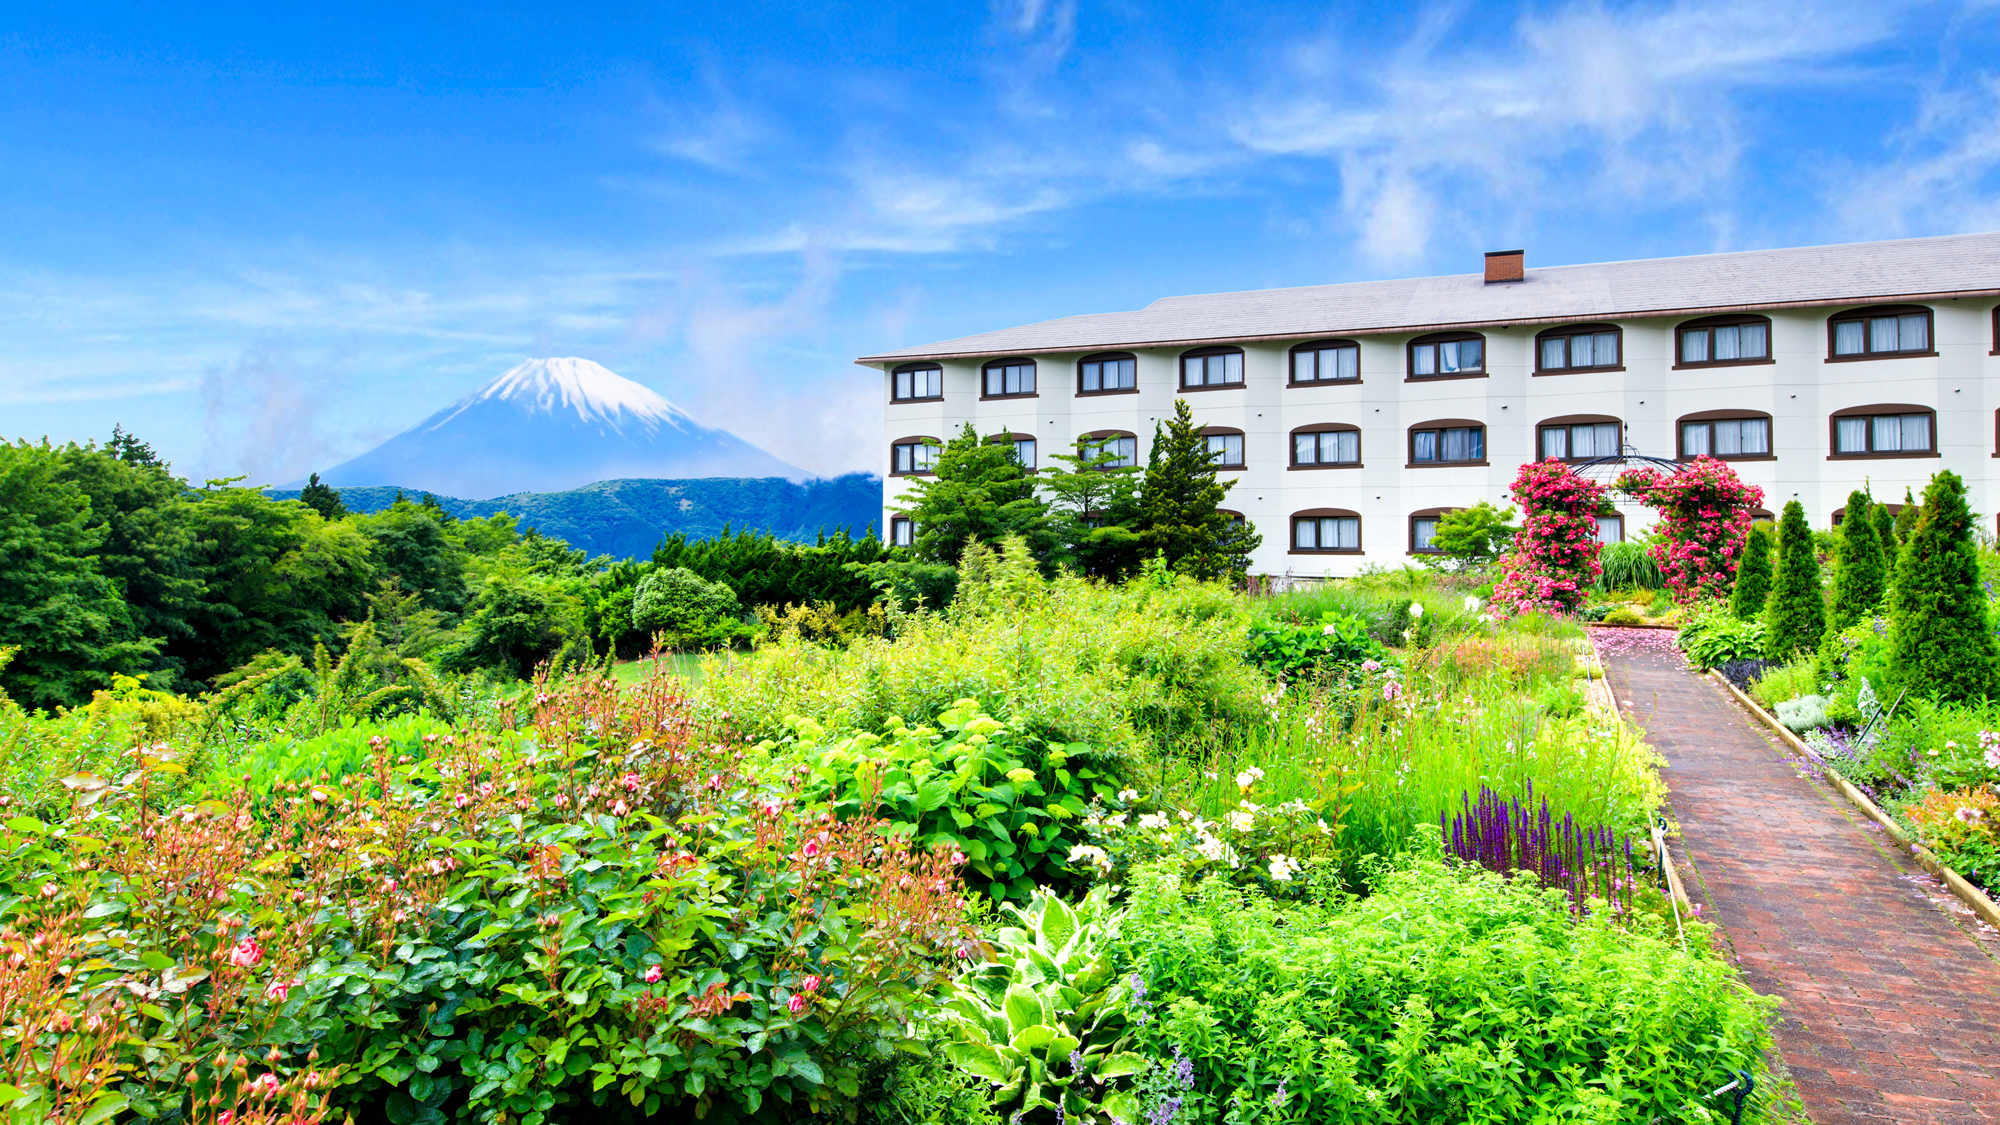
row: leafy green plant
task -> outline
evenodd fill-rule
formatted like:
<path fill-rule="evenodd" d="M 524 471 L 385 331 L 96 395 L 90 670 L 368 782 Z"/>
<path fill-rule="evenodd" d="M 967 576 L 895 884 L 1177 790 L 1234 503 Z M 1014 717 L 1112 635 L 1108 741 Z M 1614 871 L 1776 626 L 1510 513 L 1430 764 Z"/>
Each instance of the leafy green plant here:
<path fill-rule="evenodd" d="M 1785 700 L 1818 692 L 1823 682 L 1817 672 L 1815 659 L 1804 659 L 1765 671 L 1749 690 L 1754 699 L 1769 708 Z"/>
<path fill-rule="evenodd" d="M 1713 603 L 1701 611 L 1678 632 L 1677 641 L 1692 667 L 1705 670 L 1733 661 L 1759 659 L 1766 657 L 1765 625 L 1758 621 L 1746 621 L 1737 617 L 1722 603 Z"/>
<path fill-rule="evenodd" d="M 1364 661 L 1386 662 L 1389 658 L 1387 648 L 1370 633 L 1368 623 L 1357 617 L 1326 611 L 1316 623 L 1271 622 L 1252 626 L 1248 635 L 1247 659 L 1273 678 L 1285 683 L 1308 682 L 1324 675 L 1339 680 L 1349 680 Z"/>
<path fill-rule="evenodd" d="M 1132 995 L 1129 983 L 1120 977 L 1112 954 L 1124 913 L 1110 909 L 1108 888 L 1098 886 L 1073 909 L 1056 896 L 1038 890 L 1025 904 L 1002 907 L 1018 924 L 1001 928 L 993 937 L 991 959 L 960 977 L 943 1006 L 942 1023 L 954 1040 L 945 1049 L 954 1064 L 994 1086 L 994 1105 L 1010 1121 L 1051 1120 L 1103 1125 L 1136 1120 L 1136 1100 L 1119 1080 L 1142 1072 L 1148 1060 L 1128 1050 Z"/>
<path fill-rule="evenodd" d="M 1039 884 L 1066 882 L 1069 850 L 1082 840 L 1079 823 L 1089 802 L 1114 795 L 1122 778 L 1119 762 L 1094 752 L 1085 744 L 1047 744 L 1028 733 L 1022 723 L 1007 724 L 983 712 L 977 700 L 964 698 L 937 717 L 937 726 L 910 726 L 893 717 L 881 732 L 831 731 L 801 716 L 785 738 L 761 743 L 759 749 L 806 771 L 808 798 L 828 801 L 842 818 L 886 821 L 892 832 L 911 837 L 921 849 L 948 848 L 967 856 L 967 876 L 995 899 L 1027 900 Z"/>
<path fill-rule="evenodd" d="M 1636 539 L 1605 544 L 1600 555 L 1601 572 L 1592 587 L 1598 591 L 1607 591 L 1634 589 L 1659 590 L 1663 588 L 1663 581 L 1657 564 L 1648 553 L 1646 545 Z"/>
<path fill-rule="evenodd" d="M 742 610 L 733 589 L 719 582 L 708 581 L 686 568 L 669 567 L 652 570 L 638 584 L 632 603 L 632 627 L 660 634 L 667 647 L 678 650 L 708 647 L 729 642 L 745 632 L 737 618 Z"/>
<path fill-rule="evenodd" d="M 1809 694 L 1781 701 L 1775 705 L 1774 713 L 1780 722 L 1795 733 L 1802 734 L 1828 725 L 1828 697 L 1816 694 Z"/>

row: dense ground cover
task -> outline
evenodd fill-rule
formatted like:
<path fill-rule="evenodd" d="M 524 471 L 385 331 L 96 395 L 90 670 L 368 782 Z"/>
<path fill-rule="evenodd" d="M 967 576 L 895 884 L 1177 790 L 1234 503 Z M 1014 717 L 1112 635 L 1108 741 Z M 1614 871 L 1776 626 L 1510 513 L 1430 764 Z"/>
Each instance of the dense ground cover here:
<path fill-rule="evenodd" d="M 1733 1070 L 1761 1070 L 1765 1008 L 1662 895 L 1643 836 L 1661 797 L 1651 754 L 1585 693 L 1591 665 L 1576 625 L 1535 615 L 1497 621 L 1474 588 L 1412 571 L 1259 599 L 1153 567 L 1122 586 L 1045 575 L 1018 546 L 965 558 L 949 610 L 882 609 L 879 631 L 778 624 L 758 648 L 624 682 L 600 669 L 556 670 L 525 686 L 490 681 L 398 718 L 372 716 L 360 671 L 271 669 L 231 693 L 187 700 L 124 684 L 77 711 L 38 715 L 0 704 L 7 820 L 0 832 L 0 1092 L 28 1117 L 210 1121 L 686 1119 L 924 1121 L 1632 1121 L 1699 1119 Z M 1473 829 L 1484 795 L 1526 808 L 1518 835 Z M 1529 840 L 1545 810 L 1563 849 Z"/>

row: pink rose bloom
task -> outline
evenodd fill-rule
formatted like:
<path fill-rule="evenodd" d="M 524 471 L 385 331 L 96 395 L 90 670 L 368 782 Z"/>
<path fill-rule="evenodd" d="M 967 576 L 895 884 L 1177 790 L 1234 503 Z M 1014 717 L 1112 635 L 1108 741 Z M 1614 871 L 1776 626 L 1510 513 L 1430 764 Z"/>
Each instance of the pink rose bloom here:
<path fill-rule="evenodd" d="M 817 839 L 810 839 L 805 842 L 800 852 L 804 858 L 811 859 L 816 857 L 821 853 L 821 848 Z"/>
<path fill-rule="evenodd" d="M 289 992 L 293 987 L 298 987 L 301 982 L 296 980 L 290 981 L 282 981 L 274 980 L 268 985 L 266 990 L 268 998 L 276 1002 L 282 1003 L 287 1000 Z"/>
<path fill-rule="evenodd" d="M 806 998 L 803 994 L 795 994 L 787 1001 L 787 1007 L 791 1012 L 795 1014 L 803 1012 L 806 1007 L 808 1002 Z"/>
<path fill-rule="evenodd" d="M 817 975 L 807 975 L 802 982 L 802 990 L 809 993 L 817 991 L 823 982 L 821 977 Z"/>
<path fill-rule="evenodd" d="M 661 966 L 657 964 L 654 964 L 649 966 L 642 979 L 647 983 L 656 983 L 663 977 Z"/>
<path fill-rule="evenodd" d="M 267 1073 L 259 1076 L 251 1081 L 248 1088 L 255 1096 L 267 1098 L 273 1096 L 279 1092 L 280 1082 L 275 1074 Z"/>
<path fill-rule="evenodd" d="M 263 954 L 260 946 L 253 940 L 246 937 L 230 949 L 228 959 L 231 965 L 240 968 L 253 967 L 261 961 Z"/>

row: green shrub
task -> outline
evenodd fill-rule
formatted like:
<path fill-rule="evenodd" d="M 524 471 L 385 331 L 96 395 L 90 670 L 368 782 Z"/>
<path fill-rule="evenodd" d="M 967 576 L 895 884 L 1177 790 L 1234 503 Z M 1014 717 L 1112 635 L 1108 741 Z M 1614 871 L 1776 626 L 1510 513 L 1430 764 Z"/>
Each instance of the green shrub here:
<path fill-rule="evenodd" d="M 1363 661 L 1387 662 L 1388 650 L 1370 633 L 1368 623 L 1357 617 L 1326 611 L 1317 623 L 1261 623 L 1249 629 L 1248 659 L 1272 678 L 1287 683 L 1304 682 L 1325 676 L 1346 680 Z"/>
<path fill-rule="evenodd" d="M 1601 619 L 1604 624 L 1619 626 L 1630 626 L 1644 624 L 1645 618 L 1628 606 L 1621 606 L 1605 613 Z"/>
<path fill-rule="evenodd" d="M 1817 692 L 1823 682 L 1817 674 L 1816 662 L 1810 658 L 1793 662 L 1782 667 L 1767 670 L 1750 688 L 1750 693 L 1756 701 L 1769 709 L 1782 701 Z"/>
<path fill-rule="evenodd" d="M 1686 954 L 1656 920 L 1620 925 L 1600 908 L 1579 924 L 1568 912 L 1563 894 L 1487 872 L 1450 869 L 1437 860 L 1408 860 L 1380 873 L 1368 898 L 1324 904 L 1282 904 L 1210 879 L 1190 889 L 1171 868 L 1146 872 L 1135 884 L 1121 955 L 1145 987 L 1133 1005 L 1147 1017 L 1134 1034 L 1144 1053 L 1161 1060 L 1179 1053 L 1192 1064 L 1182 1108 L 1190 1120 L 1220 1120 L 1227 1106 L 1256 1107 L 1260 1119 L 1312 1122 L 1433 1123 L 1580 1120 L 1632 1122 L 1688 1118 L 1736 1070 L 1761 1071 L 1769 1003 L 1750 994 L 1727 963 L 1708 954 Z M 1707 928 L 1694 922 L 1688 947 L 1706 950 Z M 1608 1019 L 1601 1005 L 1612 996 L 1619 1014 Z"/>
<path fill-rule="evenodd" d="M 1771 556 L 1773 544 L 1770 525 L 1760 521 L 1752 525 L 1747 537 L 1730 597 L 1731 610 L 1740 620 L 1762 619 L 1773 581 Z"/>
<path fill-rule="evenodd" d="M 653 570 L 640 580 L 633 600 L 632 622 L 635 629 L 661 634 L 667 647 L 676 650 L 707 647 L 727 643 L 745 633 L 738 618 L 742 609 L 733 590 L 723 583 L 707 581 L 690 570 L 678 567 L 664 567 Z"/>
<path fill-rule="evenodd" d="M 1964 483 L 1954 472 L 1942 471 L 1934 476 L 1925 493 L 1921 515 L 1900 555 L 1891 605 L 1894 663 L 1912 694 L 1960 703 L 2000 695 L 2000 656 L 1988 617 L 1987 598 L 1980 585 L 1979 566 Z"/>
<path fill-rule="evenodd" d="M 938 716 L 936 726 L 909 726 L 893 715 L 880 732 L 829 731 L 810 718 L 799 718 L 785 737 L 758 745 L 783 765 L 808 770 L 805 794 L 811 802 L 828 801 L 840 817 L 883 821 L 895 833 L 911 836 L 924 851 L 945 846 L 968 856 L 967 879 L 996 899 L 1026 900 L 1039 884 L 1065 884 L 1070 848 L 1083 841 L 1080 822 L 1090 802 L 1111 798 L 1121 786 L 1121 763 L 1092 751 L 1086 744 L 1047 744 L 1027 732 L 1022 721 L 1006 724 L 982 712 L 976 700 L 963 698 Z"/>
<path fill-rule="evenodd" d="M 1842 524 L 1836 531 L 1836 547 L 1831 598 L 1828 608 L 1827 630 L 1831 632 L 1844 628 L 1872 615 L 1882 602 L 1887 590 L 1888 572 L 1883 545 L 1880 541 L 1870 499 L 1864 491 L 1850 493 Z"/>
<path fill-rule="evenodd" d="M 1661 590 L 1664 584 L 1656 562 L 1650 557 L 1644 544 L 1636 539 L 1605 544 L 1600 555 L 1601 572 L 1593 584 L 1594 589 L 1605 592 L 1630 589 Z"/>
<path fill-rule="evenodd" d="M 1786 504 L 1780 526 L 1777 570 L 1764 618 L 1767 652 L 1771 658 L 1789 660 L 1798 653 L 1816 648 L 1825 630 L 1824 605 L 1817 551 L 1800 502 L 1793 500 Z"/>
<path fill-rule="evenodd" d="M 1781 701 L 1775 705 L 1774 713 L 1780 722 L 1795 733 L 1803 734 L 1809 730 L 1825 727 L 1829 724 L 1828 711 L 1828 698 L 1822 695 L 1812 694 Z"/>
<path fill-rule="evenodd" d="M 1735 661 L 1762 659 L 1766 656 L 1763 622 L 1738 619 L 1723 603 L 1717 602 L 1704 607 L 1677 633 L 1677 640 L 1692 667 L 1705 670 Z"/>

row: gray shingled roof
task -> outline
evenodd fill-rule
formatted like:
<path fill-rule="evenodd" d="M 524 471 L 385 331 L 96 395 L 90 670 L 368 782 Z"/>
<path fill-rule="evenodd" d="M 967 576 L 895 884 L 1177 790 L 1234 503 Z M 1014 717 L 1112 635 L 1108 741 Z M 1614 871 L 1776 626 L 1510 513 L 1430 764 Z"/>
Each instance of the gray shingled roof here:
<path fill-rule="evenodd" d="M 1696 315 L 1714 312 L 2000 293 L 2000 232 L 1828 246 L 1767 250 L 1571 266 L 1529 268 L 1522 282 L 1487 285 L 1481 273 L 1163 298 L 1139 310 L 1074 316 L 866 356 L 858 363 L 1203 344 L 1218 341 L 1277 340 L 1658 315 Z"/>

